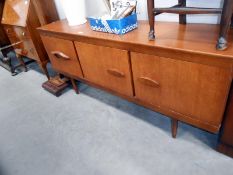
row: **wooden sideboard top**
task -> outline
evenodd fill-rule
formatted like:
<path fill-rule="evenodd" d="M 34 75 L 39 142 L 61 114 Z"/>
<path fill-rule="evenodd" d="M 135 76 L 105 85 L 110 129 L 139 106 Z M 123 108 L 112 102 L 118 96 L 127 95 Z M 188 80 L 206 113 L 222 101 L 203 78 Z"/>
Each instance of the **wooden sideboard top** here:
<path fill-rule="evenodd" d="M 149 25 L 147 21 L 139 21 L 138 29 L 135 30 L 122 36 L 118 35 L 92 31 L 88 23 L 78 26 L 73 27 L 69 26 L 67 20 L 62 20 L 47 25 L 42 27 L 38 29 L 42 34 L 46 34 L 64 38 L 71 40 L 78 40 L 83 42 L 92 43 L 99 45 L 99 44 L 111 47 L 117 47 L 121 49 L 126 49 L 132 51 L 142 52 L 150 54 L 158 54 L 164 52 L 165 55 L 168 50 L 172 51 L 170 55 L 179 53 L 179 56 L 180 57 L 190 57 L 187 59 L 193 59 L 195 54 L 200 55 L 200 54 L 214 59 L 218 58 L 218 60 L 224 57 L 225 64 L 233 64 L 233 30 L 230 31 L 229 38 L 229 48 L 224 51 L 218 51 L 215 49 L 218 36 L 219 29 L 219 25 L 201 24 L 194 24 L 180 25 L 179 23 L 171 22 L 158 22 L 155 27 L 156 31 L 156 41 L 149 41 L 148 38 Z M 196 61 L 201 62 L 203 58 L 196 56 Z M 180 50 L 186 53 L 186 55 L 180 54 Z M 215 60 L 213 64 L 218 65 L 218 62 Z M 211 61 L 203 59 L 204 63 L 205 62 Z M 225 67 L 227 65 L 222 65 Z M 192 56 L 189 54 L 192 53 Z"/>

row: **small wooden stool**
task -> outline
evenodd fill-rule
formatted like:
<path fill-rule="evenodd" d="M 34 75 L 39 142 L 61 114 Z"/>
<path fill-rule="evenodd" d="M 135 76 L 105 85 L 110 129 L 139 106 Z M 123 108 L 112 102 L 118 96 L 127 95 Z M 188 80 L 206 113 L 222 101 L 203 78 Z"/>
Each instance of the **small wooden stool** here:
<path fill-rule="evenodd" d="M 150 28 L 149 36 L 149 40 L 153 40 L 155 39 L 154 28 L 154 17 L 162 13 L 174 13 L 179 14 L 179 20 L 180 24 L 186 24 L 186 14 L 222 14 L 220 28 L 219 38 L 217 42 L 216 48 L 219 50 L 223 50 L 227 49 L 227 35 L 230 28 L 231 20 L 233 12 L 233 1 L 231 0 L 224 0 L 224 4 L 223 8 L 207 8 L 187 7 L 186 4 L 186 0 L 178 0 L 178 4 L 172 7 L 168 8 L 154 8 L 154 0 L 147 0 L 148 13 Z"/>

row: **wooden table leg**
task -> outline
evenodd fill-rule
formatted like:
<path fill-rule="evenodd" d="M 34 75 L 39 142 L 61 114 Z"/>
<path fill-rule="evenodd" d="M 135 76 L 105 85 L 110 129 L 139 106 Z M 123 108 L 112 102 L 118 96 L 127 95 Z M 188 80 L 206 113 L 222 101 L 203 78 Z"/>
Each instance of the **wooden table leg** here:
<path fill-rule="evenodd" d="M 224 3 L 222 15 L 221 20 L 221 24 L 219 37 L 217 45 L 217 49 L 219 50 L 223 50 L 227 49 L 227 35 L 230 28 L 232 15 L 233 11 L 233 1 L 231 0 L 225 0 Z"/>
<path fill-rule="evenodd" d="M 176 138 L 178 126 L 178 120 L 175 119 L 171 119 L 171 125 L 172 137 L 175 138 Z"/>
<path fill-rule="evenodd" d="M 154 13 L 154 0 L 147 0 L 147 4 L 148 14 L 150 29 L 148 38 L 150 39 L 148 40 L 155 40 L 154 25 L 154 16 L 155 18 Z"/>
<path fill-rule="evenodd" d="M 77 85 L 74 79 L 70 78 L 72 79 L 70 79 L 74 90 L 76 93 L 77 94 L 79 94 L 79 90 Z"/>

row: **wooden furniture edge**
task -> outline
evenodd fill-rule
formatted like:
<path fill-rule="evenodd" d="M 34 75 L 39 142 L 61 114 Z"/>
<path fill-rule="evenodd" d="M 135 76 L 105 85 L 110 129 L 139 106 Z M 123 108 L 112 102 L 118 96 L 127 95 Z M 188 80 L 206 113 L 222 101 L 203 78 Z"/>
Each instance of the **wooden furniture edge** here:
<path fill-rule="evenodd" d="M 146 54 L 151 55 L 157 55 L 155 56 L 170 58 L 179 60 L 184 61 L 196 63 L 218 67 L 227 68 L 233 70 L 233 54 L 232 57 L 231 57 L 223 55 L 210 54 L 203 52 L 196 52 L 192 50 L 187 50 L 168 47 L 156 46 L 150 46 L 134 43 L 130 43 L 110 40 L 98 38 L 89 37 L 80 35 L 65 33 L 55 31 L 51 31 L 45 30 L 41 27 L 37 29 L 41 35 L 59 38 L 68 40 L 73 41 L 77 41 L 87 43 L 89 44 L 100 45 L 107 47 L 120 49 L 125 50 L 127 50 L 131 52 L 137 52 Z M 192 56 L 189 55 L 192 54 Z"/>

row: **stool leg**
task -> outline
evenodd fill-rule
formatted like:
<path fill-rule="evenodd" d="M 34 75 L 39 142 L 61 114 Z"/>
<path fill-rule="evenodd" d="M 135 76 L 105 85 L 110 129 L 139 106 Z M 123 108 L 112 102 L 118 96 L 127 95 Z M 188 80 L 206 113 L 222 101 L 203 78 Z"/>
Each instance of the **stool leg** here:
<path fill-rule="evenodd" d="M 147 0 L 148 15 L 150 28 L 149 34 L 148 38 L 150 39 L 148 40 L 155 40 L 154 27 L 154 0 Z"/>
<path fill-rule="evenodd" d="M 223 50 L 227 49 L 227 35 L 230 28 L 232 15 L 233 11 L 233 1 L 231 0 L 225 0 L 224 3 L 222 15 L 221 20 L 221 24 L 219 37 L 217 45 L 217 49 L 219 50 Z"/>
<path fill-rule="evenodd" d="M 71 79 L 72 86 L 73 88 L 77 95 L 78 93 L 79 95 L 79 90 L 77 85 L 74 79 L 71 78 L 70 81 Z"/>
<path fill-rule="evenodd" d="M 187 22 L 187 17 L 186 16 L 188 15 L 184 14 L 180 14 L 179 17 L 179 23 L 182 24 L 186 24 Z M 186 0 L 178 0 L 179 5 L 183 6 L 181 7 L 186 7 Z"/>
<path fill-rule="evenodd" d="M 175 119 L 171 119 L 171 125 L 172 137 L 175 138 L 176 138 L 178 126 L 178 120 Z"/>

